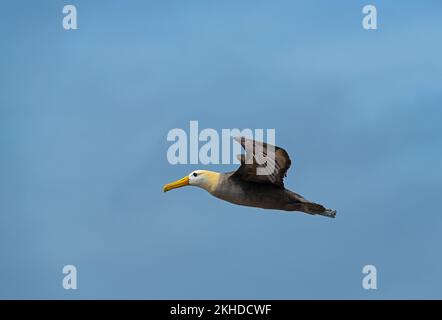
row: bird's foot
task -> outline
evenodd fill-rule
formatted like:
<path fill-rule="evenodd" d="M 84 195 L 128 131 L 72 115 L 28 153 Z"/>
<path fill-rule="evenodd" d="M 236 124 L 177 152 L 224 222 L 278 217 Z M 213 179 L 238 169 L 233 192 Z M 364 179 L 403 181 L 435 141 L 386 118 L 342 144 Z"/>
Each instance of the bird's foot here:
<path fill-rule="evenodd" d="M 332 218 L 335 218 L 336 214 L 336 210 L 327 209 L 323 212 L 318 214 Z"/>

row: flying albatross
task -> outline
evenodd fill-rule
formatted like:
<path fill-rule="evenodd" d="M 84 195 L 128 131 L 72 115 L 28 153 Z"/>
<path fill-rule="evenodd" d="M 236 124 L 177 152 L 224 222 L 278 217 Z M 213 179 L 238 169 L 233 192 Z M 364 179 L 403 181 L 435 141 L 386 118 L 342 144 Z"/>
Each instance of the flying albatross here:
<path fill-rule="evenodd" d="M 240 167 L 236 171 L 225 173 L 220 173 L 204 170 L 197 170 L 177 181 L 167 184 L 163 188 L 164 192 L 187 185 L 201 187 L 217 198 L 239 205 L 289 211 L 298 211 L 314 215 L 321 215 L 334 218 L 336 214 L 335 210 L 328 209 L 321 205 L 307 200 L 300 195 L 284 188 L 283 180 L 291 164 L 288 154 L 283 148 L 242 137 L 233 138 L 242 145 L 246 153 L 237 156 L 241 163 Z M 265 167 L 271 167 L 271 171 L 267 168 L 268 172 Z"/>

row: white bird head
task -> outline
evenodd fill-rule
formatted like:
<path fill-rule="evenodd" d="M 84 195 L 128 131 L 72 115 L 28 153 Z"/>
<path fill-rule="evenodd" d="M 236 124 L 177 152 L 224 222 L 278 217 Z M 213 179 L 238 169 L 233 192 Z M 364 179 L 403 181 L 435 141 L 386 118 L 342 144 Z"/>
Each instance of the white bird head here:
<path fill-rule="evenodd" d="M 167 184 L 163 187 L 163 191 L 166 192 L 176 188 L 184 187 L 189 185 L 199 187 L 209 191 L 213 190 L 216 186 L 218 182 L 219 173 L 214 172 L 206 170 L 195 170 L 188 175 L 179 180 Z"/>

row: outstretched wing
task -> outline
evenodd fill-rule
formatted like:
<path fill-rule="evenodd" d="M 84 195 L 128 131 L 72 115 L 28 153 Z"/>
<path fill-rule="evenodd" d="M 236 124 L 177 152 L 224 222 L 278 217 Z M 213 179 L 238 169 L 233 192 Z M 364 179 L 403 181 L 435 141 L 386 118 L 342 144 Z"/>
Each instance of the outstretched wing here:
<path fill-rule="evenodd" d="M 238 158 L 242 165 L 233 174 L 243 180 L 260 183 L 270 183 L 282 188 L 284 187 L 283 179 L 286 175 L 287 170 L 290 168 L 291 162 L 287 152 L 283 149 L 263 142 L 257 141 L 243 137 L 235 137 L 234 139 L 241 144 L 247 154 L 238 155 Z"/>

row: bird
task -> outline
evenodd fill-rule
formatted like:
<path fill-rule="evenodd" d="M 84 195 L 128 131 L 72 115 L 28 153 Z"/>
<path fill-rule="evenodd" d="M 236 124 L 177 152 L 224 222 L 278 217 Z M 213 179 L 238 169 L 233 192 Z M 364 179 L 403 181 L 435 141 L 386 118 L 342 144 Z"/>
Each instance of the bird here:
<path fill-rule="evenodd" d="M 283 148 L 241 136 L 233 138 L 239 143 L 246 152 L 237 156 L 241 166 L 235 171 L 224 173 L 220 173 L 207 170 L 196 170 L 179 180 L 164 185 L 163 192 L 186 186 L 195 186 L 204 189 L 214 196 L 222 200 L 238 205 L 267 209 L 302 212 L 312 215 L 319 215 L 335 219 L 336 210 L 328 209 L 322 205 L 308 200 L 302 196 L 284 187 L 284 179 L 291 164 L 290 156 Z M 274 165 L 267 165 L 270 169 L 264 167 L 265 161 Z"/>

